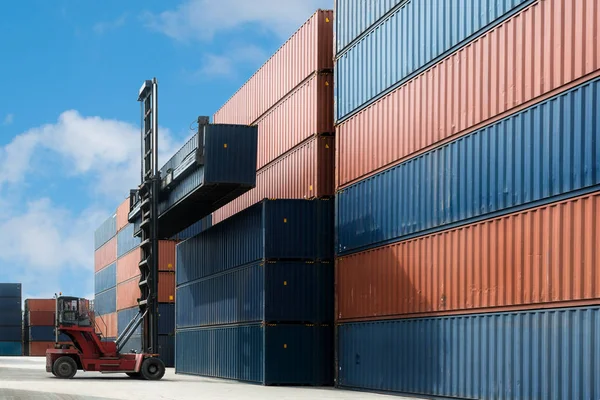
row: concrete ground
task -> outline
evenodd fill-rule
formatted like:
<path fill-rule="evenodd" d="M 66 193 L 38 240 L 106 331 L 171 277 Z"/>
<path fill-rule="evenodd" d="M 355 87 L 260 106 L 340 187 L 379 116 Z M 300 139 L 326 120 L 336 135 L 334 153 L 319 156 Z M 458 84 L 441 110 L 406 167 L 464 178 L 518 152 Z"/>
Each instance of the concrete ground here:
<path fill-rule="evenodd" d="M 0 399 L 5 400 L 47 400 L 100 400 L 105 399 L 142 400 L 167 399 L 177 400 L 194 399 L 259 399 L 263 400 L 274 399 L 282 400 L 293 399 L 402 399 L 402 397 L 396 397 L 333 389 L 273 387 L 266 387 L 223 380 L 175 375 L 173 368 L 168 370 L 162 381 L 154 382 L 133 380 L 124 375 L 118 374 L 104 375 L 97 373 L 85 373 L 79 370 L 74 380 L 64 381 L 56 378 L 45 372 L 45 358 L 13 357 L 0 357 Z"/>

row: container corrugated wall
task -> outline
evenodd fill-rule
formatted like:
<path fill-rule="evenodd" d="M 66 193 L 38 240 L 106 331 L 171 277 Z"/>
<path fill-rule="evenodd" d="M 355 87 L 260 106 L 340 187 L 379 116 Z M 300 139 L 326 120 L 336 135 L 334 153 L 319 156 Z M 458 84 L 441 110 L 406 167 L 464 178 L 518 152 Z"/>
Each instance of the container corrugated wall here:
<path fill-rule="evenodd" d="M 117 288 L 113 288 L 105 292 L 99 293 L 95 295 L 94 308 L 97 315 L 104 315 L 116 312 L 117 296 Z"/>
<path fill-rule="evenodd" d="M 121 310 L 137 306 L 138 304 L 137 300 L 140 296 L 139 282 L 139 278 L 134 278 L 118 284 L 116 292 L 116 306 L 117 310 Z M 159 272 L 158 283 L 158 299 L 159 303 L 173 303 L 175 300 L 175 272 Z"/>
<path fill-rule="evenodd" d="M 337 327 L 338 349 L 338 385 L 344 387 L 408 393 L 417 395 L 486 399 L 600 399 L 600 383 L 596 377 L 600 366 L 600 308 L 593 307 L 465 316 L 343 324 Z"/>
<path fill-rule="evenodd" d="M 127 224 L 117 235 L 117 255 L 119 258 L 123 256 L 134 249 L 139 246 L 140 242 L 140 238 L 134 235 L 134 228 L 133 224 Z"/>
<path fill-rule="evenodd" d="M 336 98 L 337 120 L 343 120 L 377 97 L 400 84 L 450 51 L 458 49 L 507 17 L 533 2 L 533 0 L 459 0 L 439 3 L 425 0 L 412 0 L 392 13 L 380 23 L 374 26 L 352 46 L 336 56 Z"/>
<path fill-rule="evenodd" d="M 258 141 L 257 168 L 259 170 L 312 136 L 334 133 L 333 101 L 333 73 L 315 73 L 311 78 L 297 88 L 256 122 L 259 129 Z"/>
<path fill-rule="evenodd" d="M 140 275 L 139 264 L 141 260 L 141 251 L 139 247 L 136 247 L 135 249 L 117 260 L 117 283 L 121 283 Z M 160 249 L 159 251 L 159 258 L 160 256 Z"/>
<path fill-rule="evenodd" d="M 314 72 L 333 69 L 333 50 L 331 44 L 333 40 L 333 11 L 318 10 L 232 97 L 213 115 L 214 123 L 227 123 L 247 125 L 255 122 L 289 92 L 301 83 Z"/>
<path fill-rule="evenodd" d="M 239 380 L 268 385 L 326 385 L 331 384 L 333 372 L 333 353 L 330 344 L 333 339 L 332 326 L 282 325 L 268 325 L 254 324 L 249 325 L 203 328 L 179 331 L 176 335 L 176 373 L 181 374 L 198 375 Z"/>
<path fill-rule="evenodd" d="M 212 214 L 211 214 L 187 228 L 173 237 L 172 240 L 183 241 L 188 239 L 199 234 L 212 226 Z"/>
<path fill-rule="evenodd" d="M 357 183 L 339 192 L 337 198 L 337 252 L 344 254 L 409 237 L 478 218 L 494 216 L 494 212 L 509 212 L 517 207 L 528 207 L 550 202 L 562 195 L 574 195 L 583 190 L 596 190 L 600 180 L 600 113 L 595 112 L 600 106 L 600 78 L 568 91 L 401 164 Z"/>
<path fill-rule="evenodd" d="M 283 261 L 261 262 L 229 271 L 211 278 L 193 282 L 177 288 L 177 328 L 258 322 L 264 321 L 294 323 L 304 322 L 319 323 L 333 323 L 333 267 L 332 263 Z"/>
<path fill-rule="evenodd" d="M 571 7 L 571 0 L 547 0 L 539 2 L 511 18 L 360 112 L 337 127 L 337 167 L 336 181 L 337 187 L 343 187 L 374 172 L 403 160 L 439 142 L 467 132 L 527 105 L 532 101 L 538 101 L 540 96 L 548 95 L 568 84 L 577 82 L 600 68 L 600 42 L 586 39 L 594 36 L 600 9 L 594 0 L 582 0 L 579 7 Z M 573 60 L 563 66 L 563 59 Z"/>
<path fill-rule="evenodd" d="M 32 311 L 37 311 L 54 312 L 56 308 L 56 303 L 55 299 L 25 299 L 25 310 Z"/>
<path fill-rule="evenodd" d="M 22 344 L 19 340 L 19 342 L 0 342 L 0 356 L 19 356 L 23 355 L 23 351 Z"/>
<path fill-rule="evenodd" d="M 117 231 L 116 215 L 113 215 L 103 222 L 97 230 L 95 231 L 94 236 L 95 250 L 97 250 L 116 235 Z"/>
<path fill-rule="evenodd" d="M 118 336 L 118 326 L 117 328 L 118 321 L 117 314 L 118 313 L 114 312 L 109 314 L 99 315 L 95 317 L 96 330 L 105 338 L 113 338 Z"/>
<path fill-rule="evenodd" d="M 33 326 L 29 328 L 29 339 L 32 341 L 51 341 L 55 340 L 55 330 L 54 326 Z M 61 334 L 59 336 L 59 341 L 65 341 L 69 342 L 70 340 L 67 335 Z"/>
<path fill-rule="evenodd" d="M 196 236 L 177 245 L 177 284 L 179 285 L 260 260 L 289 259 L 318 260 L 331 260 L 333 256 L 332 246 L 333 202 L 328 200 L 265 200 L 260 203 Z"/>
<path fill-rule="evenodd" d="M 117 232 L 121 230 L 126 227 L 129 222 L 128 217 L 130 210 L 130 199 L 129 197 L 123 201 L 118 207 L 116 211 L 116 230 Z"/>
<path fill-rule="evenodd" d="M 321 136 L 310 138 L 284 155 L 257 172 L 256 187 L 213 213 L 213 223 L 215 224 L 257 203 L 266 198 L 277 199 L 308 199 L 332 196 L 334 192 L 334 160 L 335 154 L 334 145 L 335 141 L 333 137 Z"/>
<path fill-rule="evenodd" d="M 95 272 L 99 271 L 105 267 L 115 262 L 117 258 L 117 239 L 115 236 L 111 239 L 101 247 L 95 251 L 94 256 L 94 262 Z"/>
<path fill-rule="evenodd" d="M 100 293 L 115 287 L 117 283 L 117 263 L 113 263 L 99 271 L 95 275 L 94 281 L 95 285 L 95 293 Z"/>
<path fill-rule="evenodd" d="M 475 312 L 499 307 L 529 309 L 583 303 L 600 303 L 600 277 L 595 272 L 600 260 L 596 250 L 600 248 L 600 235 L 587 233 L 600 232 L 600 192 L 595 194 L 553 204 L 375 249 L 345 257 L 338 258 L 336 266 L 337 320 L 390 318 L 422 314 L 450 312 Z"/>

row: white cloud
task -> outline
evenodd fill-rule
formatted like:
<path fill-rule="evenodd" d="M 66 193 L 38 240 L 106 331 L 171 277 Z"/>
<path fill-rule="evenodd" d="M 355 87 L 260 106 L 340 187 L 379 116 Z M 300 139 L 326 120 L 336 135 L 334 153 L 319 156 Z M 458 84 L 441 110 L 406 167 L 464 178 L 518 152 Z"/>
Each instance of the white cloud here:
<path fill-rule="evenodd" d="M 94 33 L 101 35 L 111 30 L 117 29 L 121 27 L 126 23 L 127 15 L 124 14 L 116 19 L 111 21 L 97 22 L 93 27 Z"/>
<path fill-rule="evenodd" d="M 204 61 L 202 67 L 193 74 L 194 78 L 199 79 L 218 77 L 232 77 L 236 75 L 237 71 L 236 65 L 243 64 L 249 64 L 253 66 L 258 66 L 265 62 L 268 56 L 264 50 L 254 45 L 235 47 L 231 52 L 220 54 L 207 54 L 203 56 Z"/>
<path fill-rule="evenodd" d="M 17 136 L 8 144 L 0 148 L 0 266 L 0 281 L 21 281 L 28 296 L 47 296 L 57 290 L 84 295 L 92 291 L 93 275 L 93 234 L 96 229 L 140 181 L 140 127 L 121 121 L 83 116 L 72 109 L 61 114 L 56 123 L 31 129 Z M 25 198 L 9 194 L 12 188 L 21 188 L 27 181 L 29 174 L 37 171 L 32 169 L 32 163 L 46 165 L 48 155 L 56 156 L 65 164 L 51 174 L 57 182 L 64 173 L 63 168 L 72 175 L 82 177 L 90 182 L 91 204 L 82 212 L 74 212 L 48 198 L 40 198 L 29 192 Z M 159 142 L 161 164 L 183 143 L 176 143 L 167 129 L 161 129 Z M 62 272 L 77 275 L 78 288 L 64 287 L 67 283 L 59 277 Z"/>
<path fill-rule="evenodd" d="M 250 0 L 187 0 L 174 9 L 165 11 L 159 14 L 146 13 L 143 18 L 147 21 L 148 27 L 179 41 L 198 40 L 206 41 L 212 39 L 217 32 L 228 31 L 249 24 L 255 24 L 283 38 L 287 37 L 294 31 L 313 13 L 319 8 L 331 8 L 333 5 L 331 0 Z"/>
<path fill-rule="evenodd" d="M 3 125 L 11 125 L 14 121 L 14 114 L 10 113 L 6 115 L 3 121 Z"/>

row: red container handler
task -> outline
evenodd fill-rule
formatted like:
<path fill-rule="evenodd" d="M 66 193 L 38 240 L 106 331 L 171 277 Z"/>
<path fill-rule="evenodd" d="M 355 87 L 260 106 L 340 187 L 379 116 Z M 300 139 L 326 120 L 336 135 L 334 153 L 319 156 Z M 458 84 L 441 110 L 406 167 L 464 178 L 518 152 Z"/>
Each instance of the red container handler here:
<path fill-rule="evenodd" d="M 257 172 L 257 184 L 255 188 L 213 213 L 213 225 L 267 198 L 272 199 L 308 199 L 332 196 L 334 191 L 333 184 L 334 138 L 330 136 L 321 136 L 311 138 Z"/>
<path fill-rule="evenodd" d="M 363 178 L 413 157 L 439 144 L 475 130 L 600 74 L 600 41 L 591 38 L 597 38 L 600 18 L 600 4 L 595 0 L 546 0 L 535 3 L 384 97 L 377 101 L 337 127 L 336 188 L 343 188 Z"/>
<path fill-rule="evenodd" d="M 224 123 L 248 125 L 253 123 L 290 92 L 312 74 L 317 71 L 333 71 L 333 10 L 318 10 L 290 38 L 213 116 L 214 123 Z"/>
<path fill-rule="evenodd" d="M 336 317 L 338 322 L 414 317 L 422 315 L 460 314 L 600 304 L 600 276 L 597 272 L 600 259 L 600 192 L 588 195 L 441 232 L 336 259 Z"/>

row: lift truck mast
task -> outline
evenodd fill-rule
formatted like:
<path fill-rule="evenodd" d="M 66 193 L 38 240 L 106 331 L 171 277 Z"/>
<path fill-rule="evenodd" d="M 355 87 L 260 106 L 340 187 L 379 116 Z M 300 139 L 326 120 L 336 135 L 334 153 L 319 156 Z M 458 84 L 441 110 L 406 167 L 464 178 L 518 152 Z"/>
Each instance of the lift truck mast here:
<path fill-rule="evenodd" d="M 75 376 L 77 370 L 92 371 L 107 373 L 125 373 L 131 377 L 153 380 L 161 380 L 166 370 L 164 364 L 158 357 L 158 204 L 160 188 L 160 174 L 158 166 L 158 86 L 156 78 L 152 80 L 146 80 L 139 91 L 138 100 L 141 104 L 142 117 L 141 132 L 142 149 L 141 172 L 141 184 L 138 191 L 140 197 L 141 219 L 140 227 L 141 239 L 140 247 L 142 256 L 139 265 L 141 275 L 139 283 L 141 296 L 138 300 L 139 312 L 115 342 L 105 342 L 96 331 L 95 322 L 86 300 L 70 297 L 56 296 L 56 326 L 57 342 L 54 349 L 46 350 L 46 371 L 59 378 L 69 379 Z M 140 323 L 144 323 L 142 353 L 122 353 L 123 348 Z M 72 345 L 58 345 L 58 333 L 66 334 L 72 340 Z"/>

